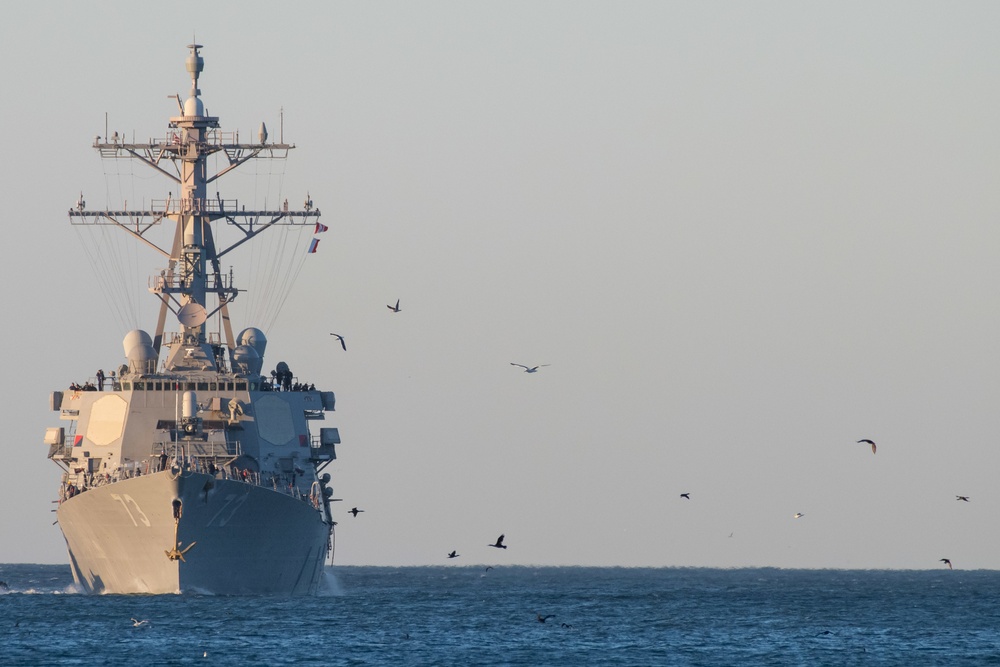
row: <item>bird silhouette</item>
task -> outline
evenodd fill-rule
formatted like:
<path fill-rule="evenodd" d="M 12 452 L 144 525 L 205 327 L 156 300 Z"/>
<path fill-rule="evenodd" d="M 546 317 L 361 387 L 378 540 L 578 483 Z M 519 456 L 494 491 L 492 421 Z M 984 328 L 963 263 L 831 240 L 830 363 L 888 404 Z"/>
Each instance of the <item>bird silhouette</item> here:
<path fill-rule="evenodd" d="M 543 615 L 536 613 L 537 620 L 541 623 L 545 623 L 549 618 L 553 618 L 555 614 L 551 614 L 543 616 Z"/>
<path fill-rule="evenodd" d="M 682 493 L 681 492 L 680 497 L 687 499 L 690 499 L 690 494 L 688 493 Z"/>
<path fill-rule="evenodd" d="M 361 510 L 356 507 L 353 507 L 352 509 L 347 512 L 355 517 L 360 513 L 364 512 L 364 510 Z"/>
<path fill-rule="evenodd" d="M 529 373 L 533 373 L 537 372 L 540 367 L 550 366 L 550 364 L 544 364 L 538 365 L 531 367 L 521 364 L 511 362 L 511 365 L 523 368 L 525 372 Z"/>
<path fill-rule="evenodd" d="M 456 550 L 451 551 L 447 556 L 449 559 L 458 557 L 459 555 Z"/>
<path fill-rule="evenodd" d="M 952 562 L 949 560 L 951 559 L 943 558 L 939 560 L 948 566 L 950 570 L 953 569 Z"/>
<path fill-rule="evenodd" d="M 505 535 L 501 534 L 497 539 L 496 543 L 487 545 L 496 548 L 507 549 L 507 545 L 504 545 L 503 542 Z"/>
<path fill-rule="evenodd" d="M 969 502 L 969 498 L 968 496 L 964 496 L 958 495 L 957 497 L 956 495 L 956 500 L 961 501 Z"/>
<path fill-rule="evenodd" d="M 559 625 L 563 628 L 573 629 L 573 625 L 563 622 Z"/>
<path fill-rule="evenodd" d="M 869 439 L 862 439 L 856 442 L 860 443 L 859 444 L 863 443 L 870 444 L 872 451 L 873 454 L 877 453 L 876 452 L 876 443 L 873 441 Z"/>
<path fill-rule="evenodd" d="M 803 517 L 805 515 L 802 513 L 797 513 L 795 514 L 794 514 L 793 518 L 798 519 Z"/>
<path fill-rule="evenodd" d="M 397 313 L 401 311 L 400 306 L 400 302 L 398 298 L 395 306 L 389 305 L 387 305 L 387 309 L 388 307 L 392 312 Z"/>
<path fill-rule="evenodd" d="M 339 340 L 342 347 L 345 352 L 346 350 L 346 344 L 344 339 L 341 335 L 334 333 L 330 333 L 330 335 L 335 337 Z"/>

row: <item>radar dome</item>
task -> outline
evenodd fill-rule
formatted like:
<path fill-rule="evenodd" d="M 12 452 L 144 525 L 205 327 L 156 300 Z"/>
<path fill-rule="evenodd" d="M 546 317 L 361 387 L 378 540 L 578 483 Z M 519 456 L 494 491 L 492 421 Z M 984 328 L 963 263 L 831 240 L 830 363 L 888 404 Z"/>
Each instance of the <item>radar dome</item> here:
<path fill-rule="evenodd" d="M 243 330 L 237 338 L 237 344 L 250 346 L 255 349 L 260 357 L 264 357 L 267 343 L 267 339 L 264 333 L 258 328 L 251 327 Z"/>
<path fill-rule="evenodd" d="M 131 368 L 142 373 L 150 373 L 155 372 L 158 356 L 151 343 L 143 342 L 132 347 L 127 356 Z"/>
<path fill-rule="evenodd" d="M 152 338 L 144 331 L 136 329 L 127 333 L 123 340 L 124 355 L 129 359 L 133 348 L 140 344 L 152 346 Z"/>
<path fill-rule="evenodd" d="M 184 116 L 189 117 L 193 116 L 198 117 L 204 116 L 204 105 L 200 98 L 196 97 L 189 97 L 184 104 Z"/>
<path fill-rule="evenodd" d="M 234 364 L 237 368 L 249 375 L 259 376 L 262 365 L 262 359 L 256 350 L 252 347 L 248 345 L 239 345 L 233 352 L 233 358 Z"/>

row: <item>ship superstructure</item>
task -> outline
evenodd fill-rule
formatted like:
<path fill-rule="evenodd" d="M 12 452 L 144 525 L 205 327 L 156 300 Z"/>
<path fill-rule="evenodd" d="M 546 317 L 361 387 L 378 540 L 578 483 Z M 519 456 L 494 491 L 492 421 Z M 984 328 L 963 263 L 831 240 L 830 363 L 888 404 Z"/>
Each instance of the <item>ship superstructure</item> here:
<path fill-rule="evenodd" d="M 312 427 L 334 409 L 334 394 L 299 382 L 283 361 L 265 375 L 264 358 L 267 340 L 261 329 L 249 327 L 234 335 L 228 307 L 240 292 L 220 264 L 221 257 L 278 225 L 315 225 L 320 215 L 307 195 L 303 210 L 251 210 L 209 191 L 208 185 L 252 159 L 284 159 L 294 145 L 269 142 L 263 123 L 256 143 L 240 143 L 237 134 L 222 132 L 218 118 L 206 115 L 198 84 L 204 65 L 199 44 L 191 44 L 186 64 L 192 91 L 169 122 L 167 137 L 142 143 L 127 142 L 117 134 L 96 139 L 94 146 L 105 159 L 136 159 L 171 181 L 170 194 L 138 210 L 87 210 L 82 196 L 69 215 L 73 225 L 111 225 L 162 254 L 165 267 L 154 271 L 147 288 L 161 303 L 154 333 L 133 329 L 123 339 L 123 363 L 95 382 L 51 393 L 51 409 L 59 413 L 60 425 L 46 430 L 49 457 L 63 468 L 57 512 L 76 582 L 89 592 L 132 593 L 307 594 L 315 592 L 332 545 L 331 484 L 324 468 L 336 457 L 339 429 Z M 224 223 L 239 231 L 239 240 L 225 248 L 217 247 L 212 227 Z M 166 223 L 174 226 L 172 246 L 160 249 L 150 238 L 149 231 Z M 224 167 L 214 175 L 208 172 L 209 156 L 223 156 Z"/>

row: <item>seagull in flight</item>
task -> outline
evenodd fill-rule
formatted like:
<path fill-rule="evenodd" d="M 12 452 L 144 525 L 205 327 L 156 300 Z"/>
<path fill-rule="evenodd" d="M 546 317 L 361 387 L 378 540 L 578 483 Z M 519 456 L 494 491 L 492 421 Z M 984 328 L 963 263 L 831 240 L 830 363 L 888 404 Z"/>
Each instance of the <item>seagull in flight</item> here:
<path fill-rule="evenodd" d="M 856 442 L 860 443 L 859 444 L 863 443 L 870 444 L 872 451 L 873 454 L 877 453 L 876 452 L 876 443 L 873 441 L 869 439 L 862 439 Z"/>
<path fill-rule="evenodd" d="M 388 307 L 393 313 L 397 313 L 401 311 L 400 306 L 400 301 L 398 298 L 395 306 L 389 305 L 387 305 L 387 309 Z"/>
<path fill-rule="evenodd" d="M 798 519 L 803 517 L 805 515 L 802 513 L 797 513 L 795 514 L 794 514 L 793 518 Z"/>
<path fill-rule="evenodd" d="M 507 545 L 504 545 L 503 542 L 505 535 L 501 534 L 497 539 L 496 543 L 487 545 L 496 548 L 507 549 Z"/>
<path fill-rule="evenodd" d="M 538 365 L 531 367 L 524 365 L 511 362 L 511 365 L 520 367 L 524 369 L 524 372 L 531 373 L 535 373 L 541 367 L 549 366 L 551 364 L 544 364 Z"/>
<path fill-rule="evenodd" d="M 449 553 L 447 557 L 450 559 L 453 558 L 460 556 L 460 554 L 458 554 L 456 550 L 453 550 L 453 551 Z"/>
<path fill-rule="evenodd" d="M 957 497 L 956 495 L 956 500 L 961 501 L 969 502 L 970 500 L 968 496 L 964 496 L 958 495 Z"/>
<path fill-rule="evenodd" d="M 353 507 L 352 509 L 348 511 L 348 513 L 353 515 L 356 519 L 356 516 L 360 513 L 364 512 L 364 510 L 361 510 L 356 507 Z"/>
<path fill-rule="evenodd" d="M 344 339 L 341 335 L 334 333 L 331 332 L 330 335 L 335 337 L 339 340 L 342 347 L 345 352 L 346 350 L 346 344 Z"/>
<path fill-rule="evenodd" d="M 133 622 L 133 627 L 141 627 L 150 622 L 147 620 L 139 620 L 133 617 L 133 618 L 129 619 Z"/>
<path fill-rule="evenodd" d="M 953 569 L 952 562 L 949 560 L 951 559 L 943 558 L 939 560 L 948 565 L 949 569 Z"/>
<path fill-rule="evenodd" d="M 682 493 L 681 492 L 680 497 L 690 500 L 690 494 L 688 493 Z"/>

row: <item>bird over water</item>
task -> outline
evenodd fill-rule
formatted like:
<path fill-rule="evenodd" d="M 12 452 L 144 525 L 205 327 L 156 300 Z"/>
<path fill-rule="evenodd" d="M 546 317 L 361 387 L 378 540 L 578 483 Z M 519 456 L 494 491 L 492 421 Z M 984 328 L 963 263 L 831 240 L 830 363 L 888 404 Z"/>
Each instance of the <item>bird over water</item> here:
<path fill-rule="evenodd" d="M 862 439 L 858 441 L 856 441 L 860 444 L 864 443 L 865 444 L 869 444 L 871 447 L 872 453 L 875 454 L 876 452 L 876 446 L 875 442 L 869 439 Z"/>
<path fill-rule="evenodd" d="M 525 365 L 511 362 L 511 365 L 523 368 L 525 372 L 529 373 L 533 373 L 537 372 L 539 368 L 551 365 L 549 364 L 543 364 L 530 367 Z"/>
<path fill-rule="evenodd" d="M 495 544 L 487 545 L 496 548 L 507 549 L 507 545 L 504 545 L 503 542 L 505 535 L 501 534 L 497 539 Z"/>

